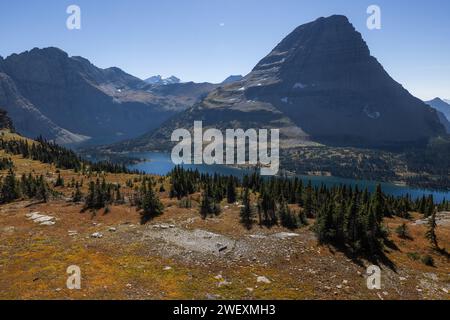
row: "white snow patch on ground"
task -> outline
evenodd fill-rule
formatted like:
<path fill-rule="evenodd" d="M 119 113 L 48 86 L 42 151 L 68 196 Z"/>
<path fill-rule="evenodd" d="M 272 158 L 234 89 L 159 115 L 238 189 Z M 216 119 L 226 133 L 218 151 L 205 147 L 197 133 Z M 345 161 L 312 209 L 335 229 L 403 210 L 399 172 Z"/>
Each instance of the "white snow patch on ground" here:
<path fill-rule="evenodd" d="M 304 89 L 308 86 L 301 83 L 295 83 L 293 87 L 293 89 Z"/>
<path fill-rule="evenodd" d="M 376 119 L 380 118 L 381 114 L 380 112 L 376 111 L 372 112 L 368 107 L 365 107 L 364 110 L 365 114 L 370 118 L 372 119 Z"/>

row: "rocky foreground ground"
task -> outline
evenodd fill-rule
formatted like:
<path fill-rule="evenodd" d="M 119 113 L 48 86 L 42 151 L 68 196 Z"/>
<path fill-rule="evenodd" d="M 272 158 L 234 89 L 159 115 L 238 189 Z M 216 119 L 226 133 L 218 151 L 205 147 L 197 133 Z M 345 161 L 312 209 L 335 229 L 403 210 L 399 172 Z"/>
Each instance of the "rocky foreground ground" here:
<path fill-rule="evenodd" d="M 412 213 L 412 219 L 386 218 L 385 223 L 390 232 L 388 245 L 385 249 L 385 259 L 376 262 L 353 258 L 332 247 L 319 245 L 312 230 L 313 220 L 308 221 L 310 225 L 293 231 L 278 227 L 270 229 L 255 225 L 250 231 L 243 227 L 239 218 L 240 203 L 222 204 L 222 213 L 215 218 L 201 219 L 198 206 L 200 194 L 192 195 L 192 208 L 180 208 L 178 200 L 169 198 L 167 191 L 158 193 L 165 207 L 163 214 L 144 225 L 140 225 L 140 213 L 128 203 L 110 206 L 109 211 L 87 212 L 81 213 L 84 203 L 72 203 L 71 196 L 75 189 L 69 186 L 69 181 L 84 182 L 82 190 L 86 194 L 89 180 L 99 178 L 68 170 L 58 170 L 54 166 L 0 152 L 0 156 L 12 158 L 17 176 L 31 172 L 35 175 L 42 174 L 50 185 L 60 174 L 66 183 L 64 187 L 54 187 L 60 196 L 50 198 L 48 204 L 26 200 L 0 205 L 0 299 L 384 299 L 449 299 L 450 281 L 450 264 L 447 256 L 432 250 L 424 236 L 427 222 L 422 215 Z M 440 247 L 450 250 L 450 213 L 439 213 L 437 234 Z M 132 190 L 127 185 L 127 181 L 140 178 L 136 175 L 116 174 L 103 174 L 101 178 L 111 183 L 119 183 L 126 198 Z M 381 290 L 367 289 L 367 266 L 377 263 L 381 269 Z M 68 277 L 67 267 L 77 265 L 81 271 L 81 290 L 69 290 L 66 285 Z M 399 238 L 394 230 L 403 223 L 407 225 L 410 237 L 406 239 Z M 423 261 L 427 255 L 434 260 L 434 266 L 427 266 Z M 169 178 L 156 178 L 160 182 L 169 190 Z"/>
<path fill-rule="evenodd" d="M 366 283 L 366 267 L 373 263 L 363 260 L 354 260 L 330 247 L 319 246 L 312 231 L 307 227 L 294 231 L 255 227 L 249 231 L 239 225 L 239 204 L 225 206 L 220 217 L 202 220 L 196 209 L 178 209 L 175 201 L 164 199 L 166 208 L 165 214 L 145 225 L 139 225 L 139 216 L 135 209 L 123 206 L 112 207 L 108 214 L 80 213 L 81 206 L 60 200 L 45 204 L 34 204 L 24 201 L 2 206 L 0 210 L 0 299 L 237 299 L 261 299 L 265 298 L 284 299 L 448 299 L 450 287 L 450 265 L 448 259 L 429 250 L 423 237 L 425 226 L 419 218 L 407 221 L 413 240 L 402 240 L 392 234 L 392 247 L 386 249 L 387 260 L 380 264 L 382 271 L 382 290 L 368 290 Z M 68 290 L 66 269 L 71 265 L 79 265 L 82 275 L 81 290 Z M 450 218 L 442 213 L 438 233 L 442 244 L 449 244 Z M 435 261 L 435 267 L 425 266 L 419 257 L 431 253 Z M 404 221 L 396 218 L 386 220 L 390 230 Z"/>

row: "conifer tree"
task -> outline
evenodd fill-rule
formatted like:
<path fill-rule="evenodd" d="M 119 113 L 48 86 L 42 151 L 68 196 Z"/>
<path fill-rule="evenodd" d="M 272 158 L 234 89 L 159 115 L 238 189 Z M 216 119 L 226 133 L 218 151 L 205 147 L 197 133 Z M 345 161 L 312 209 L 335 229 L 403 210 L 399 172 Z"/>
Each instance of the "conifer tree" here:
<path fill-rule="evenodd" d="M 280 204 L 279 213 L 281 224 L 284 227 L 290 229 L 294 229 L 298 227 L 298 224 L 295 215 L 292 214 L 286 202 L 285 202 L 283 198 Z"/>
<path fill-rule="evenodd" d="M 354 195 L 351 199 L 349 204 L 347 210 L 345 218 L 345 232 L 346 240 L 350 243 L 357 241 L 358 237 L 358 213 L 356 199 Z"/>
<path fill-rule="evenodd" d="M 372 207 L 372 210 L 376 217 L 377 222 L 379 223 L 383 220 L 385 213 L 385 203 L 383 194 L 381 189 L 381 185 L 377 184 L 376 190 L 372 197 L 371 203 Z"/>
<path fill-rule="evenodd" d="M 46 184 L 43 176 L 41 175 L 38 180 L 36 191 L 36 197 L 44 202 L 47 202 L 48 200 L 48 188 Z"/>
<path fill-rule="evenodd" d="M 227 190 L 227 201 L 230 205 L 231 204 L 236 202 L 236 191 L 235 182 L 233 177 L 229 177 L 228 179 Z"/>
<path fill-rule="evenodd" d="M 425 201 L 425 208 L 424 213 L 425 217 L 430 217 L 435 211 L 435 207 L 434 200 L 432 195 L 430 195 Z"/>
<path fill-rule="evenodd" d="M 144 224 L 155 217 L 163 213 L 163 209 L 164 209 L 163 205 L 160 200 L 155 193 L 152 187 L 149 187 L 143 195 L 141 207 L 142 211 L 141 216 L 141 223 Z"/>
<path fill-rule="evenodd" d="M 403 239 L 407 239 L 410 238 L 410 237 L 407 225 L 404 223 L 403 223 L 395 229 L 395 231 L 399 237 Z"/>
<path fill-rule="evenodd" d="M 254 221 L 254 214 L 250 201 L 249 189 L 245 188 L 243 193 L 242 200 L 242 205 L 240 213 L 241 219 L 242 224 L 248 229 L 251 229 Z"/>
<path fill-rule="evenodd" d="M 4 179 L 3 180 L 1 185 L 0 196 L 0 203 L 3 203 L 2 204 L 11 202 L 19 198 L 20 197 L 20 193 L 15 175 L 15 174 L 11 168 L 8 172 L 8 173 Z"/>
<path fill-rule="evenodd" d="M 367 242 L 367 246 L 369 250 L 372 254 L 376 253 L 379 249 L 381 245 L 378 238 L 379 233 L 379 229 L 377 213 L 376 212 L 371 205 L 370 207 L 369 205 L 369 211 L 366 217 L 366 234 L 365 241 Z"/>
<path fill-rule="evenodd" d="M 312 185 L 311 181 L 309 181 L 305 191 L 304 206 L 304 211 L 306 215 L 308 218 L 312 218 L 314 217 L 313 208 L 313 192 Z"/>
<path fill-rule="evenodd" d="M 123 204 L 124 202 L 124 200 L 120 190 L 122 186 L 118 185 L 115 190 L 115 202 L 118 204 Z"/>
<path fill-rule="evenodd" d="M 304 211 L 305 210 L 300 210 L 298 216 L 299 227 L 300 226 L 307 226 L 308 224 L 308 220 L 306 215 Z"/>
<path fill-rule="evenodd" d="M 73 195 L 72 200 L 74 202 L 79 202 L 81 201 L 83 196 L 79 186 L 78 183 L 79 182 L 76 182 L 75 187 L 75 191 Z"/>
<path fill-rule="evenodd" d="M 263 189 L 260 202 L 261 204 L 261 209 L 263 216 L 262 221 L 263 219 L 263 224 L 269 227 L 272 226 L 276 225 L 278 223 L 278 219 L 276 213 L 276 205 L 274 197 L 265 189 Z"/>
<path fill-rule="evenodd" d="M 57 187 L 64 187 L 64 180 L 61 176 L 59 172 L 58 175 L 56 182 L 55 180 L 55 182 L 54 186 Z"/>
<path fill-rule="evenodd" d="M 429 217 L 428 222 L 428 228 L 425 235 L 428 240 L 429 240 L 431 245 L 433 249 L 439 249 L 436 233 L 436 226 L 437 228 L 436 219 L 436 210 L 435 208 Z"/>
<path fill-rule="evenodd" d="M 333 239 L 334 233 L 332 226 L 332 215 L 333 211 L 331 205 L 327 203 L 323 203 L 319 208 L 317 215 L 315 228 L 318 239 L 320 243 L 326 243 Z"/>

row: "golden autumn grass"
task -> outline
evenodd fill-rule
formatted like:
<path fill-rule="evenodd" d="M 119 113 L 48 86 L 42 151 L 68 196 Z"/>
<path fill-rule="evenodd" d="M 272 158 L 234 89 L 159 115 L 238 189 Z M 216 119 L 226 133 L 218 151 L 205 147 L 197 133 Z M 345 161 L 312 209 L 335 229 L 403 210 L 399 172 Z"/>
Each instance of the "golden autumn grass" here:
<path fill-rule="evenodd" d="M 383 282 L 385 286 L 381 292 L 367 290 L 363 274 L 369 261 L 356 262 L 333 248 L 319 246 L 309 226 L 295 231 L 301 236 L 299 240 L 282 241 L 270 256 L 263 247 L 254 253 L 255 258 L 232 261 L 226 257 L 193 261 L 181 256 L 166 256 L 155 241 L 142 240 L 141 236 L 149 227 L 139 225 L 140 217 L 136 209 L 127 205 L 112 205 L 108 214 L 104 214 L 102 210 L 95 215 L 89 212 L 81 213 L 82 206 L 59 199 L 52 199 L 47 203 L 33 203 L 27 199 L 0 206 L 0 299 L 204 299 L 208 298 L 231 299 L 449 299 L 448 293 L 442 290 L 450 286 L 450 265 L 447 258 L 430 249 L 424 235 L 426 226 L 413 224 L 420 216 L 416 213 L 411 221 L 389 217 L 385 222 L 390 231 L 390 239 L 397 248 L 386 248 L 386 256 L 396 267 L 395 271 L 383 266 Z M 164 214 L 154 220 L 151 224 L 172 223 L 184 230 L 200 229 L 223 235 L 236 240 L 245 239 L 254 234 L 267 236 L 279 232 L 292 232 L 279 227 L 269 229 L 256 227 L 247 231 L 239 222 L 239 210 L 237 206 L 224 204 L 223 212 L 217 217 L 204 220 L 199 217 L 197 205 L 199 194 L 193 196 L 194 207 L 190 209 L 179 208 L 176 200 L 169 199 L 166 192 L 159 194 L 165 206 Z M 84 193 L 90 179 L 104 178 L 111 183 L 119 183 L 125 196 L 133 191 L 126 186 L 126 181 L 136 179 L 137 175 L 109 174 L 87 177 L 69 170 L 59 170 L 53 166 L 17 156 L 9 155 L 0 150 L 0 157 L 10 157 L 14 162 L 16 175 L 32 173 L 42 174 L 50 181 L 55 180 L 59 172 L 67 184 L 73 179 L 79 182 L 83 179 Z M 82 271 L 82 290 L 70 290 L 66 288 L 66 268 L 71 265 L 79 265 Z M 56 217 L 56 226 L 40 226 L 26 219 L 25 214 L 36 211 Z M 440 245 L 450 251 L 450 226 L 439 226 L 438 235 Z M 393 230 L 402 223 L 407 223 L 413 240 L 399 239 Z M 436 262 L 434 267 L 427 266 L 413 256 L 419 257 L 430 254 Z M 68 187 L 56 188 L 66 197 L 70 197 L 74 189 Z M 262 274 L 271 280 L 271 284 L 257 283 L 256 278 Z M 90 238 L 91 233 L 100 231 L 105 235 L 102 239 Z M 3 133 L 3 138 L 18 138 L 15 134 Z M 68 230 L 76 230 L 78 234 L 74 237 L 68 234 Z M 117 227 L 117 232 L 108 232 L 109 227 Z M 169 183 L 167 179 L 162 181 L 168 190 Z M 430 283 L 430 274 L 435 280 Z"/>

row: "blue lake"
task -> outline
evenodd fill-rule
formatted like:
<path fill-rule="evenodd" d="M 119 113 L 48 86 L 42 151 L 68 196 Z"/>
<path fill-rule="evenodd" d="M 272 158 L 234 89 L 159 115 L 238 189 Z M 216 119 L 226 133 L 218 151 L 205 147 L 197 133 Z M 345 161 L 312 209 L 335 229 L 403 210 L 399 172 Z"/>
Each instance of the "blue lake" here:
<path fill-rule="evenodd" d="M 383 192 L 395 196 L 409 195 L 414 199 L 432 194 L 436 202 L 440 202 L 445 199 L 450 199 L 450 192 L 442 192 L 430 190 L 413 188 L 406 186 L 397 185 L 390 183 L 381 183 L 373 181 L 349 179 L 336 177 L 314 176 L 297 176 L 306 182 L 311 179 L 312 184 L 316 186 L 323 184 L 329 187 L 342 184 L 356 186 L 361 189 L 368 188 L 369 191 L 373 191 L 379 183 L 381 184 Z M 142 159 L 148 159 L 148 162 L 143 162 L 129 166 L 130 169 L 135 169 L 149 174 L 164 175 L 170 172 L 175 166 L 171 160 L 170 154 L 158 152 L 147 152 L 145 153 L 135 153 L 130 156 Z M 187 169 L 197 169 L 202 173 L 207 173 L 212 174 L 217 173 L 223 175 L 232 175 L 241 177 L 250 171 L 219 165 L 182 165 Z"/>

